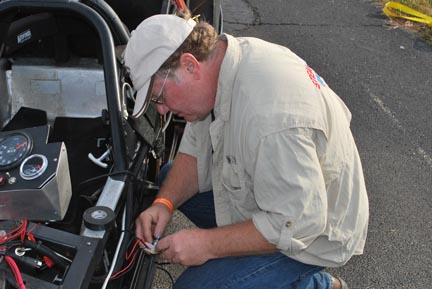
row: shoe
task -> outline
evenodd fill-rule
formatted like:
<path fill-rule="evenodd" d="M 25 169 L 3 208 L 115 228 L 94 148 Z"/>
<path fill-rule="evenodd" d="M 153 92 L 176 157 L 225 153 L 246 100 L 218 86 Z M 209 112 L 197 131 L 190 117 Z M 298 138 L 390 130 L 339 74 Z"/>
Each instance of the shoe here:
<path fill-rule="evenodd" d="M 337 276 L 334 276 L 333 278 L 338 281 L 339 281 L 340 285 L 340 289 L 349 289 L 349 288 L 346 282 L 341 278 Z"/>

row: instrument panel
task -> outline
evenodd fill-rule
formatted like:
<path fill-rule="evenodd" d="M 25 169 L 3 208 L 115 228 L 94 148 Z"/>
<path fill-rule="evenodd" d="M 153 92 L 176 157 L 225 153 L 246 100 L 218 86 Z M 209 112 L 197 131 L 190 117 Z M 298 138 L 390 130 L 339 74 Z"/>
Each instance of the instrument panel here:
<path fill-rule="evenodd" d="M 45 221 L 62 219 L 66 213 L 72 193 L 67 153 L 64 143 L 47 143 L 50 126 L 41 126 L 6 132 L 0 132 L 0 219 L 24 219 Z"/>
<path fill-rule="evenodd" d="M 0 170 L 6 170 L 12 168 L 16 166 L 31 152 L 32 148 L 32 140 L 28 134 L 21 132 L 14 132 L 6 135 L 0 139 Z"/>

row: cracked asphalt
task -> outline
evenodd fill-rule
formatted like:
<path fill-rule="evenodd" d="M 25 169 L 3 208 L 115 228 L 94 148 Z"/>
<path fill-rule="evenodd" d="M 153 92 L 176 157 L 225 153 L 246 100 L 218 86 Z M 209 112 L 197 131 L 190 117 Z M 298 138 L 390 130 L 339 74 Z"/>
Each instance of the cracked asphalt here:
<path fill-rule="evenodd" d="M 247 0 L 222 0 L 224 16 L 224 32 L 237 36 L 248 36 L 257 37 L 289 47 L 312 66 L 345 102 L 353 114 L 352 129 L 362 159 L 370 203 L 370 219 L 368 239 L 364 254 L 353 258 L 344 267 L 327 270 L 344 278 L 352 289 L 411 289 L 432 288 L 432 128 L 432 46 L 411 33 L 388 26 L 381 10 L 373 1 L 359 0 L 275 0 L 269 1 Z M 155 281 L 155 288 L 171 288 L 169 282 L 163 281 L 163 274 Z M 179 227 L 191 225 L 179 215 L 172 227 L 175 231 Z M 185 268 L 179 266 L 171 269 L 175 277 Z"/>

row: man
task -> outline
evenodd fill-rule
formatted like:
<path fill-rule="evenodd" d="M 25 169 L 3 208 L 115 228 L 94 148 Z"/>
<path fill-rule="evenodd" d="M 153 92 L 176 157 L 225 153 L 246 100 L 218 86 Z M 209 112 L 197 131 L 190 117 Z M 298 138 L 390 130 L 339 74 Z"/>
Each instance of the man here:
<path fill-rule="evenodd" d="M 349 126 L 351 114 L 342 101 L 307 64 L 287 48 L 253 38 L 235 38 L 227 34 L 218 36 L 211 25 L 189 19 L 187 13 L 182 18 L 174 15 L 157 15 L 144 20 L 133 33 L 125 51 L 125 64 L 129 69 L 134 86 L 138 90 L 133 117 L 139 117 L 144 111 L 148 98 L 155 102 L 159 113 L 164 114 L 170 111 L 188 121 L 176 159 L 153 204 L 136 219 L 136 236 L 147 242 L 152 242 L 156 236 L 161 238 L 156 247 L 161 259 L 190 266 L 177 280 L 174 288 L 348 288 L 345 282 L 324 272 L 323 268 L 342 266 L 354 255 L 363 253 L 368 221 L 368 202 L 360 159 Z M 167 236 L 162 236 L 175 208 L 182 210 L 200 228 L 183 230 Z"/>

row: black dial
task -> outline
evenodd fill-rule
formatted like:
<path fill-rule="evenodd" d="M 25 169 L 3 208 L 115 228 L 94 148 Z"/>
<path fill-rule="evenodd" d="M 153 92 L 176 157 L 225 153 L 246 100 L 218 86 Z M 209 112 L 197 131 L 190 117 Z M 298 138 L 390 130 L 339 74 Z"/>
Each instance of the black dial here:
<path fill-rule="evenodd" d="M 21 133 L 12 133 L 7 135 L 0 139 L 0 170 L 10 169 L 18 165 L 30 152 L 32 148 L 32 142 L 30 137 L 26 134 L 19 132 Z"/>

